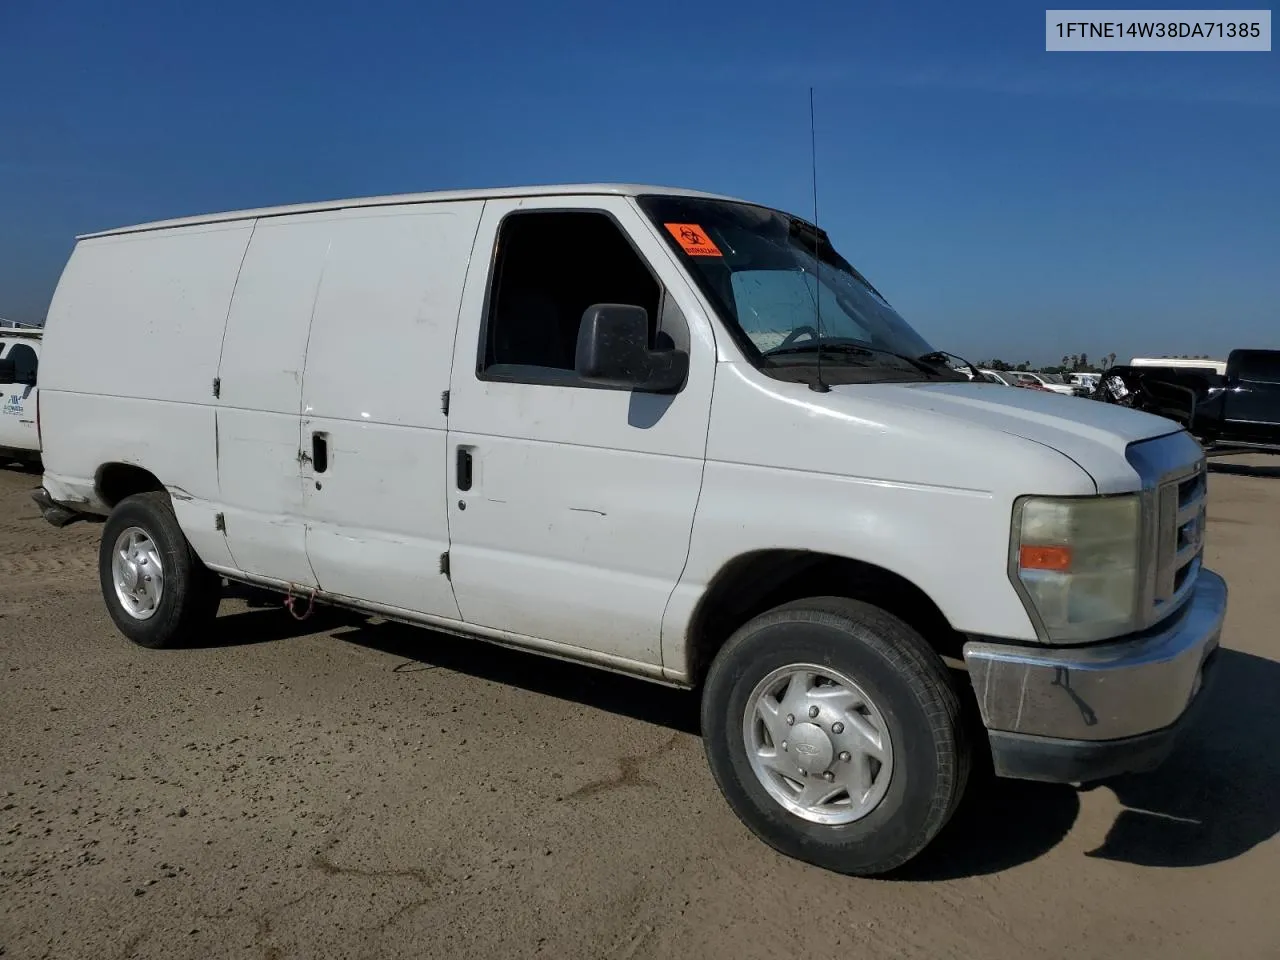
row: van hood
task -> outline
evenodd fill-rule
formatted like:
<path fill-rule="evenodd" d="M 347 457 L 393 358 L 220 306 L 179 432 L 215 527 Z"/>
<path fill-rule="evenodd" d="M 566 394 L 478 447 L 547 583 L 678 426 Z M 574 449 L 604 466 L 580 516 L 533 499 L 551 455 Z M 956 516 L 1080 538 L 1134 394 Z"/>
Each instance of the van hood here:
<path fill-rule="evenodd" d="M 883 384 L 874 386 L 875 398 L 882 403 L 954 419 L 1042 444 L 1072 459 L 1092 476 L 1101 493 L 1133 490 L 1135 475 L 1125 456 L 1130 444 L 1182 431 L 1182 427 L 1173 421 L 1118 405 L 1055 393 L 973 382 Z M 867 385 L 831 386 L 832 393 L 868 393 Z"/>

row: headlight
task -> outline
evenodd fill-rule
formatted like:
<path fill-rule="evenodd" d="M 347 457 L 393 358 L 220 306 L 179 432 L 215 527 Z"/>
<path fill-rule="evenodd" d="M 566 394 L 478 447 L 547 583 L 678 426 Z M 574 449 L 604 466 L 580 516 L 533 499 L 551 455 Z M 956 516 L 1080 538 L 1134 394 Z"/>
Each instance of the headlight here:
<path fill-rule="evenodd" d="M 1141 581 L 1141 502 L 1138 494 L 1120 496 L 1077 498 L 1024 497 L 1015 504 L 1010 563 L 1010 574 L 1047 642 L 1081 642 L 1114 636 L 1137 628 Z"/>

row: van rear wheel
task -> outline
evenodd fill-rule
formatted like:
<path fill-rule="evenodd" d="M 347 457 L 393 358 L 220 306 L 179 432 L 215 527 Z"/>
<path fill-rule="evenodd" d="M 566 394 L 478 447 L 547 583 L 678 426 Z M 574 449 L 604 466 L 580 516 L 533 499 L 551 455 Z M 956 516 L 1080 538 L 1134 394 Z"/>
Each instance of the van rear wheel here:
<path fill-rule="evenodd" d="M 107 608 L 118 629 L 138 645 L 150 648 L 173 647 L 204 629 L 215 618 L 220 599 L 220 578 L 208 570 L 192 550 L 179 525 L 168 497 L 164 492 L 149 492 L 126 497 L 117 504 L 104 526 L 99 555 L 100 582 Z"/>
<path fill-rule="evenodd" d="M 959 699 L 941 659 L 911 627 L 877 607 L 843 598 L 816 598 L 785 605 L 751 620 L 730 638 L 711 665 L 701 701 L 705 749 L 715 779 L 735 813 L 761 839 L 784 854 L 846 875 L 875 876 L 906 863 L 930 842 L 955 811 L 967 781 L 970 759 Z"/>

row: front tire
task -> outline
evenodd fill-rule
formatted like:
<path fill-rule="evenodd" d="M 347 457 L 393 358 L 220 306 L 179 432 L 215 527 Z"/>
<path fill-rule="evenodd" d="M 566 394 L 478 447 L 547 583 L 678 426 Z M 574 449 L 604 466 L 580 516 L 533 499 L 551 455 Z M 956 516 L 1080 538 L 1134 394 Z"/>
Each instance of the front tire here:
<path fill-rule="evenodd" d="M 784 854 L 846 875 L 875 876 L 906 863 L 930 842 L 955 811 L 967 781 L 970 759 L 959 699 L 941 660 L 913 628 L 878 608 L 845 598 L 816 598 L 785 605 L 751 620 L 731 637 L 712 663 L 702 697 L 702 727 L 708 760 L 717 783 L 736 814 L 759 838 Z"/>
<path fill-rule="evenodd" d="M 106 606 L 119 631 L 142 647 L 159 648 L 174 646 L 207 627 L 215 617 L 220 600 L 220 578 L 207 569 L 193 551 L 179 525 L 168 497 L 164 492 L 149 492 L 126 497 L 116 505 L 104 526 L 99 555 L 100 582 Z"/>

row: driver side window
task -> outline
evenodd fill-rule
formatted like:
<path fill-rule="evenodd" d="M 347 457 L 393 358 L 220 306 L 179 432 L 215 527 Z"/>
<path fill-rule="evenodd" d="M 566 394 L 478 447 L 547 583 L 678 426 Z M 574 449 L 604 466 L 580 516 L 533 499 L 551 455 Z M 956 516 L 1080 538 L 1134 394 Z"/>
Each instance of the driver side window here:
<path fill-rule="evenodd" d="M 594 304 L 606 303 L 642 306 L 648 314 L 650 344 L 654 344 L 663 289 L 616 223 L 605 213 L 589 211 L 537 211 L 513 213 L 505 219 L 499 230 L 478 374 L 483 379 L 588 387 L 574 374 L 578 331 L 584 311 Z"/>

